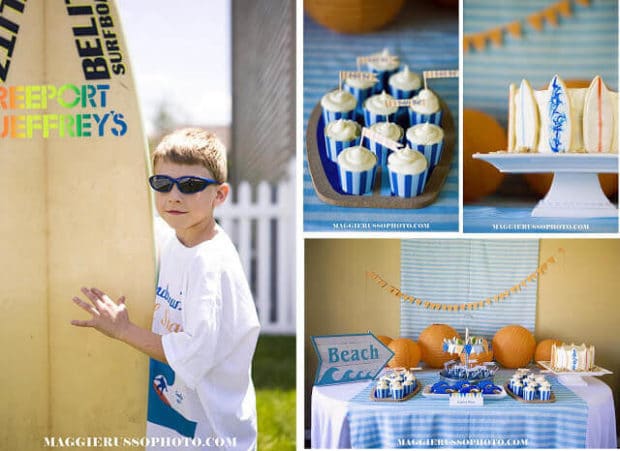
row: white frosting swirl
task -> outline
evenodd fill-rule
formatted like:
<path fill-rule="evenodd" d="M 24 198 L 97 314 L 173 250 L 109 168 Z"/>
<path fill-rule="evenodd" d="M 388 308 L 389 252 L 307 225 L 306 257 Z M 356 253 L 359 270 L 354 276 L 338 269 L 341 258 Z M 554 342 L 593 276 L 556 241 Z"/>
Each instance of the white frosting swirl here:
<path fill-rule="evenodd" d="M 409 67 L 406 65 L 403 70 L 393 75 L 389 79 L 389 84 L 395 88 L 406 91 L 411 91 L 419 89 L 421 86 L 422 81 L 419 75 L 409 70 Z"/>
<path fill-rule="evenodd" d="M 382 93 L 372 96 L 365 101 L 363 107 L 372 113 L 382 115 L 387 115 L 395 113 L 398 109 L 398 106 L 391 107 L 386 105 L 386 101 L 395 99 L 384 91 Z"/>
<path fill-rule="evenodd" d="M 392 61 L 376 61 L 372 62 L 372 61 L 368 62 L 369 68 L 374 69 L 378 71 L 391 71 L 397 69 L 399 66 L 400 62 L 398 58 L 397 58 Z M 392 56 L 387 48 L 384 48 L 383 51 L 370 56 L 383 56 L 387 57 Z"/>
<path fill-rule="evenodd" d="M 388 157 L 388 170 L 391 172 L 395 172 L 400 174 L 415 175 L 420 173 L 427 169 L 428 163 L 423 154 L 419 151 L 408 148 L 404 148 L 394 152 Z"/>
<path fill-rule="evenodd" d="M 329 122 L 325 128 L 325 135 L 329 138 L 339 141 L 350 141 L 360 136 L 361 132 L 361 128 L 359 124 L 353 120 L 340 119 Z"/>
<path fill-rule="evenodd" d="M 354 96 L 350 93 L 348 91 L 335 89 L 337 90 L 330 91 L 321 98 L 321 106 L 328 111 L 341 112 L 346 112 L 355 109 L 357 102 Z"/>
<path fill-rule="evenodd" d="M 423 123 L 412 126 L 406 131 L 406 136 L 408 140 L 415 144 L 426 145 L 434 144 L 440 142 L 444 137 L 444 133 L 442 128 L 434 124 L 427 123 Z"/>
<path fill-rule="evenodd" d="M 411 109 L 417 112 L 424 114 L 431 114 L 436 112 L 440 110 L 439 100 L 435 94 L 431 90 L 427 89 L 422 89 L 417 95 L 412 98 L 421 102 L 416 104 L 414 103 L 411 107 Z"/>
<path fill-rule="evenodd" d="M 338 165 L 344 169 L 353 172 L 363 172 L 371 169 L 377 164 L 377 157 L 367 148 L 360 146 L 354 146 L 344 149 L 338 156 Z"/>
<path fill-rule="evenodd" d="M 395 141 L 400 141 L 404 133 L 402 127 L 395 123 L 387 122 L 377 122 L 370 127 L 370 131 L 371 130 L 378 133 L 383 136 Z"/>

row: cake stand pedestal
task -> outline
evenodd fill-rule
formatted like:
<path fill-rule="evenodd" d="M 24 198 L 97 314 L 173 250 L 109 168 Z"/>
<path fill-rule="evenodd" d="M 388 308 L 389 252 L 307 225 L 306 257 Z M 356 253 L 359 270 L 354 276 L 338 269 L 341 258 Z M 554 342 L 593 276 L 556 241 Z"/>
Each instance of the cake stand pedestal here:
<path fill-rule="evenodd" d="M 537 363 L 547 371 L 556 375 L 561 383 L 566 386 L 587 386 L 587 382 L 582 378 L 588 376 L 601 376 L 614 373 L 601 367 L 595 366 L 592 370 L 580 372 L 566 371 L 557 371 L 553 369 L 550 361 L 537 361 Z"/>
<path fill-rule="evenodd" d="M 586 154 L 568 153 L 564 154 L 510 153 L 476 153 L 472 157 L 488 162 L 504 173 L 554 173 L 553 182 L 547 194 L 536 206 L 532 212 L 532 217 L 593 218 L 618 217 L 618 210 L 607 198 L 603 192 L 598 179 L 598 173 L 618 173 L 618 154 Z"/>

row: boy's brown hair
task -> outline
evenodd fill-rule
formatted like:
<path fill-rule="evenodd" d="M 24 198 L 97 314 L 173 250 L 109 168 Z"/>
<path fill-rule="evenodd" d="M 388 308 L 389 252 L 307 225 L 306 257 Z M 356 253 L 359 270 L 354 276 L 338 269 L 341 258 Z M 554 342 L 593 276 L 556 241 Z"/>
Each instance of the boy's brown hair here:
<path fill-rule="evenodd" d="M 153 167 L 161 160 L 166 160 L 178 164 L 190 165 L 199 164 L 207 168 L 213 175 L 216 181 L 223 183 L 227 181 L 227 169 L 226 148 L 214 133 L 198 128 L 183 128 L 175 131 L 165 136 L 158 145 L 153 153 Z"/>

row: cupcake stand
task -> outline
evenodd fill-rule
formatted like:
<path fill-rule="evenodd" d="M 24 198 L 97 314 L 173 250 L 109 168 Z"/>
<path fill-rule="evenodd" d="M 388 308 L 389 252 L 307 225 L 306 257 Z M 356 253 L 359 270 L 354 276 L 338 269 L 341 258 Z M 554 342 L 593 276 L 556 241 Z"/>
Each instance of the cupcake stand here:
<path fill-rule="evenodd" d="M 567 386 L 587 386 L 588 382 L 583 378 L 595 376 L 601 376 L 610 374 L 614 374 L 612 372 L 602 367 L 596 366 L 589 371 L 582 371 L 578 372 L 572 371 L 558 371 L 553 368 L 550 361 L 537 361 L 538 365 L 544 368 L 544 372 L 552 373 L 558 377 L 558 381 Z"/>
<path fill-rule="evenodd" d="M 488 162 L 504 173 L 554 173 L 553 182 L 545 198 L 540 201 L 532 211 L 532 217 L 589 218 L 595 218 L 618 217 L 618 210 L 607 198 L 601 188 L 598 178 L 598 173 L 618 173 L 618 154 L 595 154 L 575 153 L 555 154 L 533 153 L 498 153 L 476 153 L 472 157 Z"/>
<path fill-rule="evenodd" d="M 372 194 L 359 196 L 345 194 L 339 185 L 337 165 L 328 158 L 325 148 L 324 128 L 325 124 L 321 113 L 322 109 L 320 103 L 315 106 L 311 114 L 307 128 L 306 141 L 308 162 L 311 178 L 318 197 L 327 204 L 350 207 L 409 209 L 423 208 L 435 202 L 449 174 L 456 140 L 456 134 L 453 117 L 445 102 L 439 98 L 443 115 L 441 126 L 444 131 L 444 145 L 438 165 L 434 168 L 421 195 L 409 198 L 396 197 L 391 194 L 387 170 L 378 169 Z"/>

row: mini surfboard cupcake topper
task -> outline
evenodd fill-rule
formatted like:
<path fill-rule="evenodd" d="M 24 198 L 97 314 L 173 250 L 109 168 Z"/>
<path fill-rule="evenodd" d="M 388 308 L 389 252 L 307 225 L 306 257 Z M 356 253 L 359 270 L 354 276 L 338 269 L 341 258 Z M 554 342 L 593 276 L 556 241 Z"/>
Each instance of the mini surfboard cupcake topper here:
<path fill-rule="evenodd" d="M 357 71 L 339 71 L 339 89 L 342 90 L 342 83 L 347 79 L 363 80 L 367 81 L 376 82 L 378 81 L 377 75 L 371 72 Z"/>
<path fill-rule="evenodd" d="M 363 142 L 364 138 L 368 138 L 369 140 L 374 141 L 394 151 L 398 151 L 406 147 L 405 145 L 384 136 L 374 131 L 369 128 L 363 127 L 361 134 L 360 142 Z"/>
<path fill-rule="evenodd" d="M 547 114 L 548 145 L 551 152 L 555 153 L 562 152 L 567 152 L 571 147 L 571 125 L 570 111 L 571 107 L 570 100 L 566 86 L 559 76 L 555 75 L 548 86 L 549 98 L 546 114 Z"/>
<path fill-rule="evenodd" d="M 389 54 L 388 49 L 384 49 L 382 53 L 368 56 L 358 56 L 356 59 L 358 70 L 359 72 L 361 65 L 370 63 L 375 64 L 393 65 L 399 63 L 399 56 Z"/>
<path fill-rule="evenodd" d="M 535 149 L 538 142 L 539 118 L 538 109 L 533 90 L 530 84 L 527 80 L 523 79 L 518 90 L 514 95 L 514 99 L 515 105 L 519 105 L 519 113 L 515 118 L 515 136 L 516 140 L 515 147 L 517 151 L 528 149 Z"/>
<path fill-rule="evenodd" d="M 617 121 L 616 114 L 616 109 L 610 92 L 600 76 L 596 76 L 592 81 L 586 93 L 584 102 L 583 121 L 583 133 L 584 147 L 587 152 L 598 153 L 612 151 L 612 144 L 615 125 Z"/>
<path fill-rule="evenodd" d="M 427 86 L 427 79 L 440 78 L 459 78 L 459 70 L 430 70 L 428 71 L 423 71 L 423 75 L 424 89 L 428 89 Z"/>

